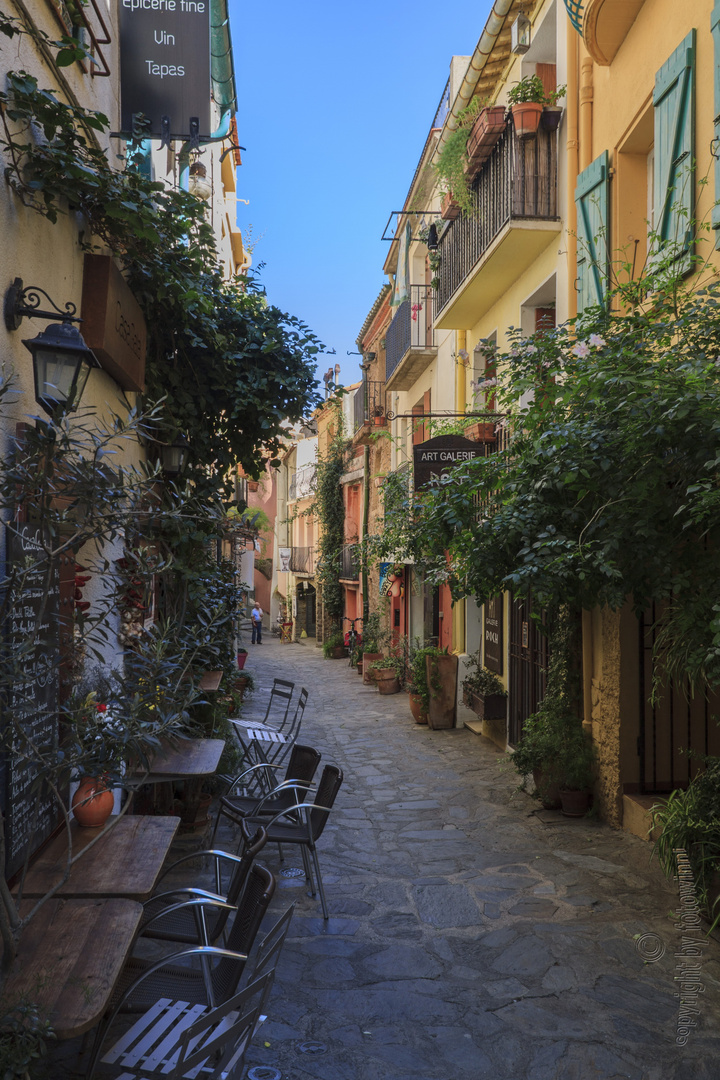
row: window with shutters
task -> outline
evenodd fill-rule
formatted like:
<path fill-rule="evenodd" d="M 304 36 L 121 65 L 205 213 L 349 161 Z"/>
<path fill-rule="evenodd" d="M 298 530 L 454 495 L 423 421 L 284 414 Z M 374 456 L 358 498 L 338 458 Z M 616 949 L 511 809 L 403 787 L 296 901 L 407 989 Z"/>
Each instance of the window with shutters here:
<path fill-rule="evenodd" d="M 653 249 L 653 260 L 670 260 L 681 273 L 691 269 L 694 202 L 694 117 L 696 32 L 694 28 L 656 74 L 653 96 L 654 118 L 654 183 L 653 206 L 655 222 Z"/>
<path fill-rule="evenodd" d="M 578 314 L 590 307 L 604 304 L 607 293 L 609 262 L 609 153 L 605 151 L 579 174 L 575 194 L 577 214 L 577 276 L 576 281 Z"/>

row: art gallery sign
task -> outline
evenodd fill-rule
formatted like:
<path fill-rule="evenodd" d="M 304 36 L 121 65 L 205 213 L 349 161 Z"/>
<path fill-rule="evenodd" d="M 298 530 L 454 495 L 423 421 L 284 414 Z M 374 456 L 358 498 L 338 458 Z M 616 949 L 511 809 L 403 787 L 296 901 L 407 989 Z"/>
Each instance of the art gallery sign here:
<path fill-rule="evenodd" d="M 416 491 L 430 486 L 435 481 L 448 478 L 451 471 L 454 467 L 483 455 L 483 446 L 461 436 L 445 435 L 428 440 L 413 447 L 414 487 Z"/>
<path fill-rule="evenodd" d="M 121 125 L 123 133 L 133 131 L 133 117 L 142 114 L 148 121 L 145 134 L 170 138 L 207 137 L 211 134 L 210 99 L 211 95 L 210 48 L 210 0 L 119 0 L 121 109 Z"/>

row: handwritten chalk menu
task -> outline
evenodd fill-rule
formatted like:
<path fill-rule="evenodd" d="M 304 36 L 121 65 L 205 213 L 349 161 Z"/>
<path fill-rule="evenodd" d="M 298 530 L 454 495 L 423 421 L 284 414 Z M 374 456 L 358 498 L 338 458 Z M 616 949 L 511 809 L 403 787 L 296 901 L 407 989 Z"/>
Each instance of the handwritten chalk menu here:
<path fill-rule="evenodd" d="M 187 138 L 191 133 L 191 118 L 197 118 L 200 136 L 211 135 L 210 118 L 211 76 L 210 71 L 210 0 L 119 0 L 121 111 L 121 128 L 128 133 L 133 130 L 133 115 L 142 113 L 149 121 L 148 135 Z M 165 132 L 162 118 L 168 118 Z"/>
<path fill-rule="evenodd" d="M 6 526 L 8 571 L 8 580 L 13 567 L 24 575 L 9 609 L 5 639 L 8 659 L 17 658 L 13 666 L 12 688 L 7 701 L 8 713 L 21 728 L 25 738 L 38 746 L 53 749 L 57 744 L 59 639 L 59 574 L 56 566 L 50 573 L 40 544 L 38 525 L 23 524 Z M 14 748 L 5 756 L 3 803 L 6 815 L 6 875 L 10 876 L 21 866 L 29 844 L 35 849 L 50 835 L 57 821 L 57 808 L 48 792 L 41 791 L 38 805 L 37 767 L 27 760 L 17 739 Z"/>

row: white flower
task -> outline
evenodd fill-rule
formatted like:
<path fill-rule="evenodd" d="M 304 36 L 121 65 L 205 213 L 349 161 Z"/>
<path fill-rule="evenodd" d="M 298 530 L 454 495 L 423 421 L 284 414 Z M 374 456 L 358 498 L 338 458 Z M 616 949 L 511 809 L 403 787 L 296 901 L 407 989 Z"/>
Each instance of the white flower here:
<path fill-rule="evenodd" d="M 478 383 L 476 387 L 480 390 L 484 390 L 497 386 L 497 378 L 490 378 Z"/>
<path fill-rule="evenodd" d="M 458 355 L 457 353 L 458 358 L 462 359 L 463 361 L 468 359 L 469 357 L 469 353 L 465 350 L 459 350 Z"/>
<path fill-rule="evenodd" d="M 526 353 L 532 355 L 536 354 L 537 352 L 537 347 L 534 345 L 529 345 L 526 349 Z"/>
<path fill-rule="evenodd" d="M 602 347 L 606 345 L 606 341 L 601 335 L 597 334 L 591 334 L 588 340 L 590 346 L 597 347 Z"/>
<path fill-rule="evenodd" d="M 590 349 L 589 345 L 585 342 L 578 342 L 571 350 L 572 353 L 579 358 L 584 358 L 589 355 Z"/>

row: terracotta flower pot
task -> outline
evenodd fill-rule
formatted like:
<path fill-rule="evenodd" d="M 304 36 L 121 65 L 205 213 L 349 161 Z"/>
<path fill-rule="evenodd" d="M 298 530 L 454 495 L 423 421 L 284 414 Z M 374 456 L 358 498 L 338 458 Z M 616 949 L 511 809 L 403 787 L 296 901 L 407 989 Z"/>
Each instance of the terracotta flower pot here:
<path fill-rule="evenodd" d="M 496 438 L 494 421 L 481 421 L 468 426 L 465 430 L 465 437 L 476 442 L 495 442 Z"/>
<path fill-rule="evenodd" d="M 411 713 L 416 723 L 421 724 L 428 724 L 428 716 L 426 711 L 425 711 L 422 699 L 417 695 L 411 692 L 409 695 L 409 701 Z"/>
<path fill-rule="evenodd" d="M 372 684 L 373 680 L 371 673 L 375 670 L 372 666 L 374 662 L 383 659 L 382 654 L 378 653 L 363 653 L 363 683 L 368 685 Z"/>
<path fill-rule="evenodd" d="M 243 669 L 248 656 L 247 650 L 240 650 L 237 654 L 237 665 L 239 670 Z"/>
<path fill-rule="evenodd" d="M 469 171 L 476 172 L 487 159 L 506 125 L 506 112 L 503 106 L 493 106 L 482 109 L 475 122 L 468 139 L 467 148 Z"/>
<path fill-rule="evenodd" d="M 426 656 L 426 670 L 430 701 L 428 712 L 428 722 L 431 729 L 436 730 L 452 728 L 455 723 L 458 662 L 458 657 L 453 655 L 440 655 L 438 656 Z"/>
<path fill-rule="evenodd" d="M 387 695 L 398 693 L 400 690 L 400 684 L 394 669 L 382 668 L 375 668 L 375 682 L 380 694 Z"/>
<path fill-rule="evenodd" d="M 534 136 L 538 130 L 544 106 L 537 102 L 522 102 L 511 105 L 514 127 L 518 138 L 525 139 Z"/>
<path fill-rule="evenodd" d="M 454 200 L 451 193 L 448 193 L 444 195 L 441 207 L 441 219 L 451 221 L 456 219 L 459 215 L 461 211 L 459 204 Z"/>
<path fill-rule="evenodd" d="M 533 769 L 533 779 L 537 793 L 544 808 L 554 810 L 559 809 L 561 805 L 560 788 L 558 783 L 550 778 L 549 774 L 541 768 Z"/>
<path fill-rule="evenodd" d="M 102 779 L 93 777 L 83 777 L 72 799 L 72 809 L 78 825 L 85 827 L 100 827 L 104 825 L 111 814 L 114 806 L 114 797 L 113 793 Z"/>

